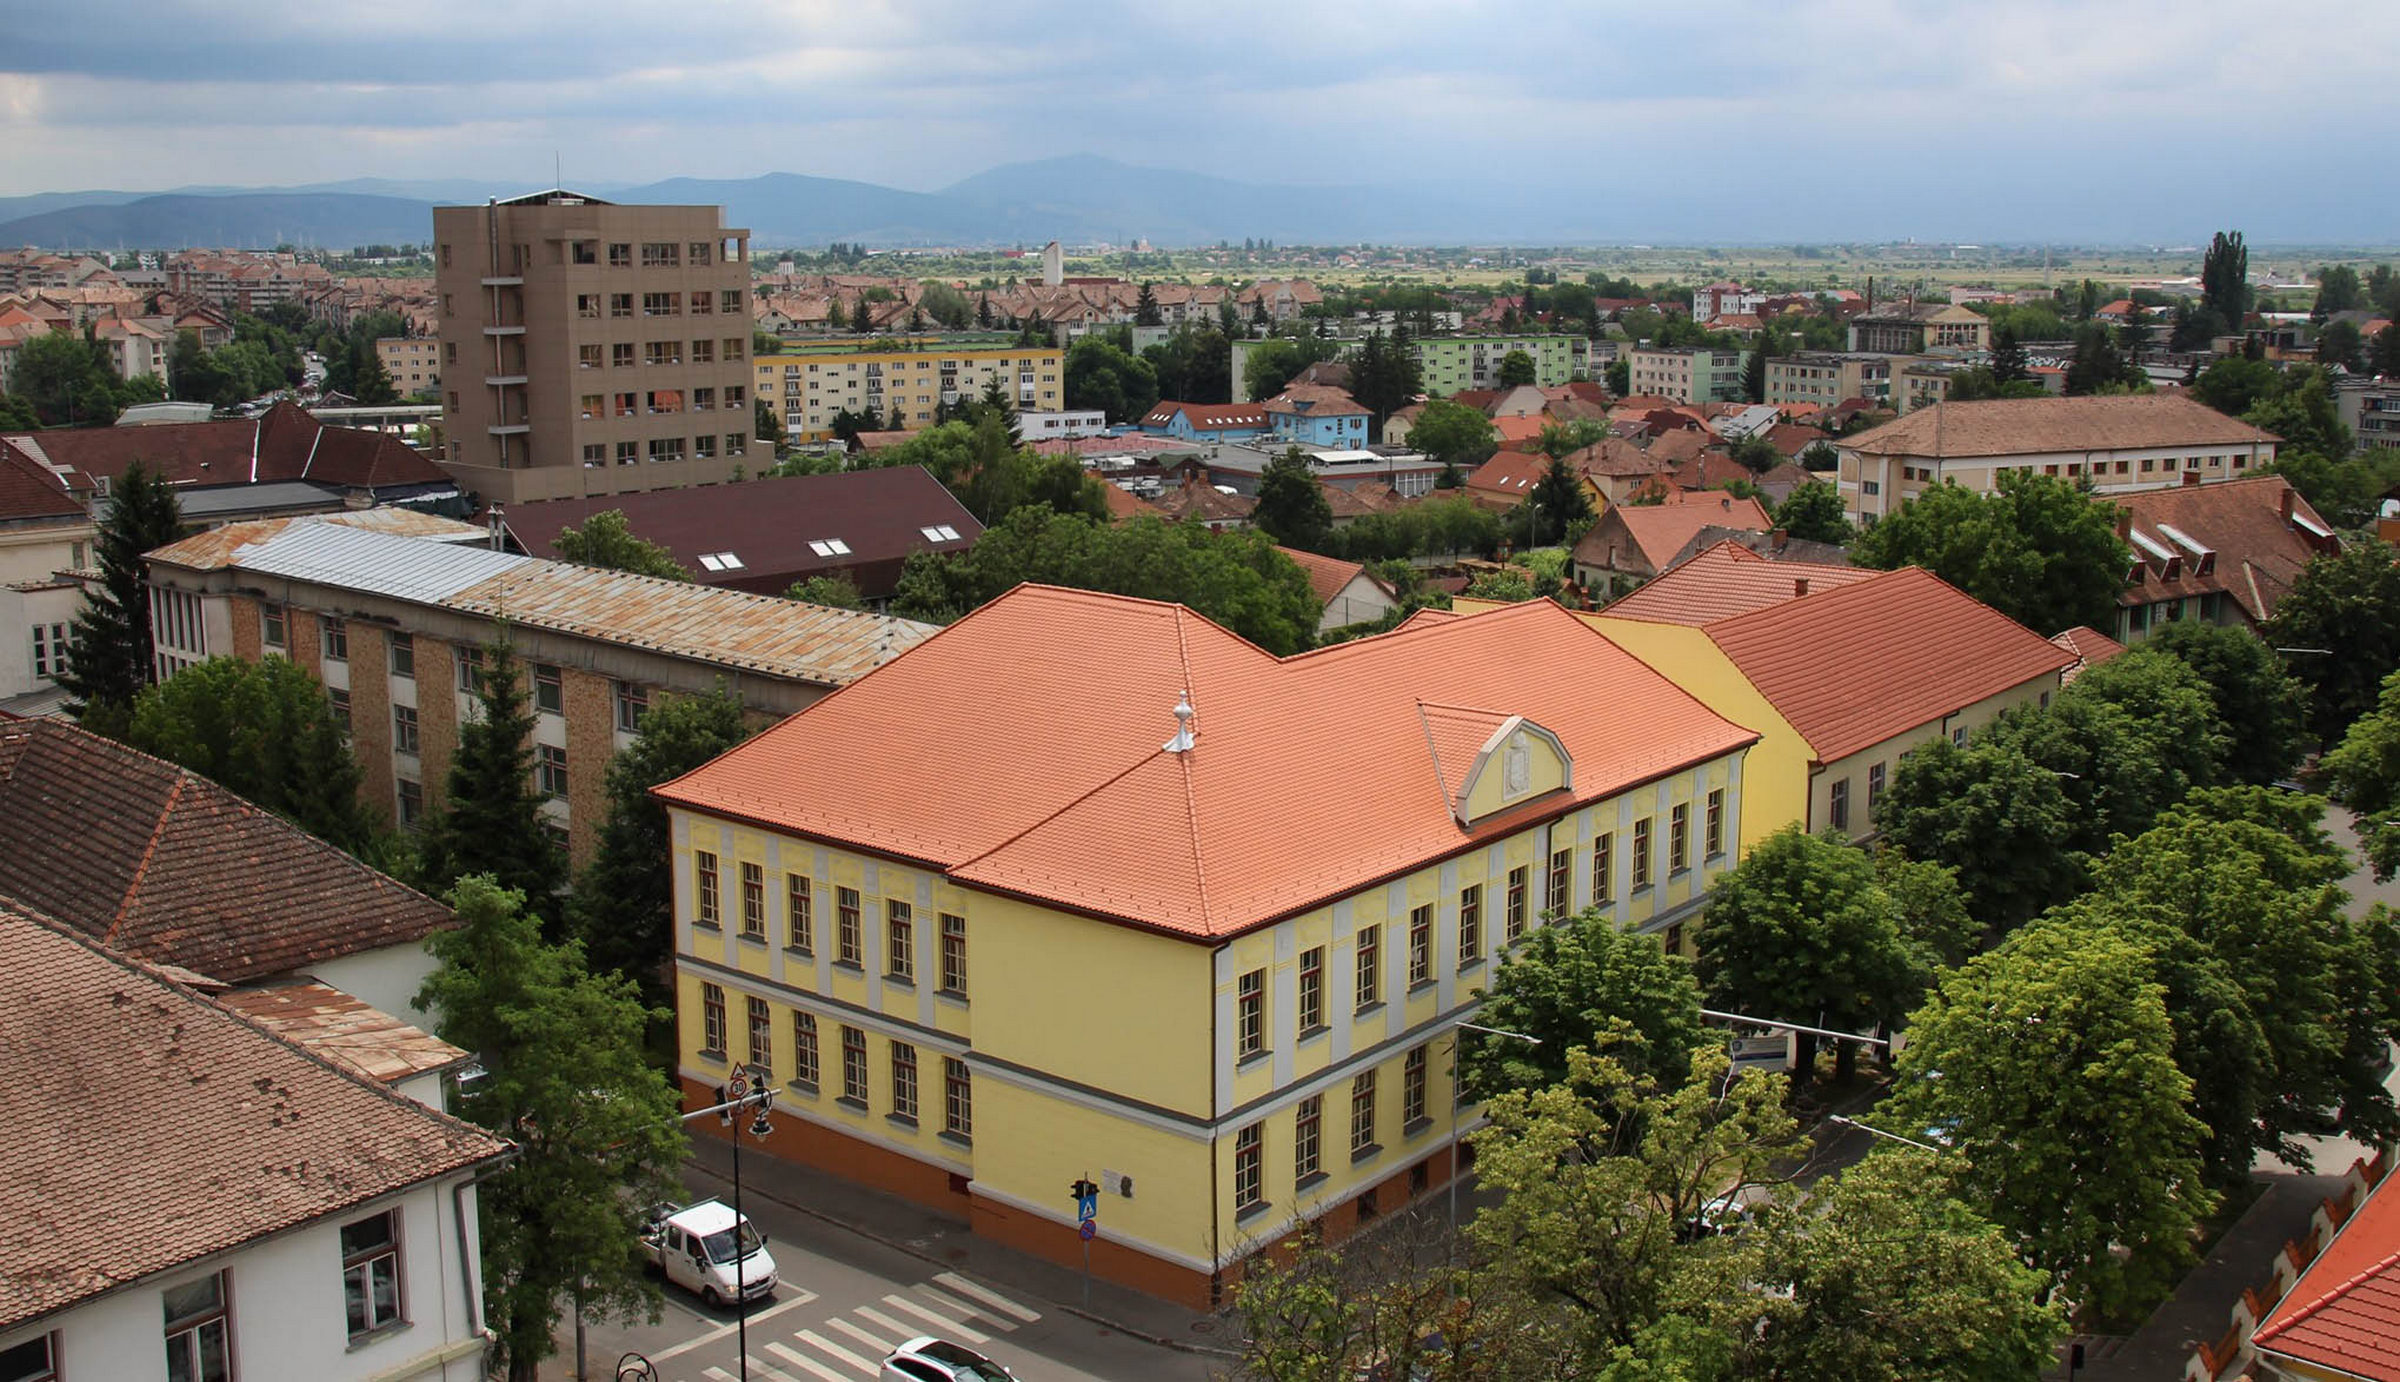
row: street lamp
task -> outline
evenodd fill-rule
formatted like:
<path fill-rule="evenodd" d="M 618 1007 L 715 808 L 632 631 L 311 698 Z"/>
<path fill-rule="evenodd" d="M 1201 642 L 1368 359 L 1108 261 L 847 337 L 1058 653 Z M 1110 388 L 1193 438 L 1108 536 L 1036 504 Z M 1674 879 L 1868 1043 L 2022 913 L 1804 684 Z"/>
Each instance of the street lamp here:
<path fill-rule="evenodd" d="M 1837 1114 L 1828 1114 L 1828 1121 L 1855 1128 L 1876 1136 L 1939 1154 L 1948 1149 L 1874 1127 L 1846 1116 Z"/>
<path fill-rule="evenodd" d="M 1454 1240 L 1457 1226 L 1457 1186 L 1461 1175 L 1459 1129 L 1459 1110 L 1464 1097 L 1460 1080 L 1460 1049 L 1465 1031 L 1475 1031 L 1519 1041 L 1535 1046 L 1543 1044 L 1540 1038 L 1508 1030 L 1461 1021 L 1453 1024 L 1452 1056 L 1451 1125 L 1450 1149 L 1451 1163 L 1447 1189 L 1449 1226 Z"/>
<path fill-rule="evenodd" d="M 746 1131 L 763 1140 L 772 1132 L 770 1113 L 776 1092 L 771 1073 L 754 1072 L 747 1066 L 737 1066 L 723 1089 L 724 1099 L 716 1104 L 681 1116 L 685 1123 L 716 1113 L 727 1125 L 735 1125 L 743 1112 L 751 1114 Z M 744 1275 L 747 1253 L 742 1233 L 746 1223 L 742 1209 L 741 1128 L 737 1125 L 731 1141 L 735 1222 L 732 1229 L 736 1270 L 734 1307 L 737 1315 L 737 1345 L 741 1379 L 748 1382 L 747 1303 Z"/>

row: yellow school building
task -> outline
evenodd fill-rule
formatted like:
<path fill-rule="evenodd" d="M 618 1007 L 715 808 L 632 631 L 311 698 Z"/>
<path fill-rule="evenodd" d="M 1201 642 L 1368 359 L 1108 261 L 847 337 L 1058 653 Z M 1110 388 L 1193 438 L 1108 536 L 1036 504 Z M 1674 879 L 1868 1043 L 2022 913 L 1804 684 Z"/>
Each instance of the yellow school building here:
<path fill-rule="evenodd" d="M 1451 1043 L 1503 955 L 1533 928 L 1591 906 L 1675 944 L 1742 840 L 1748 754 L 1758 740 L 1551 602 L 1466 617 L 1425 612 L 1392 633 L 1279 660 L 1178 605 L 1026 585 L 659 793 L 672 818 L 680 1077 L 694 1108 L 740 1063 L 768 1072 L 782 1091 L 768 1149 L 959 1215 L 981 1233 L 1068 1264 L 1082 1260 L 1071 1184 L 1101 1186 L 1091 1265 L 1103 1277 L 1200 1307 L 1219 1301 L 1246 1256 L 1312 1220 L 1335 1235 L 1447 1182 L 1454 1128 L 1472 1130 L 1475 1110 L 1454 1108 Z"/>

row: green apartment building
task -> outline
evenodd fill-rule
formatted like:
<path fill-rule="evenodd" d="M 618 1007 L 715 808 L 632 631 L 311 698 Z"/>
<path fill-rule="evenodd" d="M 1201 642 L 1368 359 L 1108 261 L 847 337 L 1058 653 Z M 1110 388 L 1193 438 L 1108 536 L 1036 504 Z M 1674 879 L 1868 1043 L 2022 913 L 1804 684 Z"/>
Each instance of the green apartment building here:
<path fill-rule="evenodd" d="M 1565 384 L 1578 375 L 1590 377 L 1590 342 L 1581 335 L 1514 334 L 1510 335 L 1416 337 L 1412 342 L 1421 368 L 1424 389 L 1431 395 L 1447 396 L 1463 390 L 1497 388 L 1502 362 L 1511 351 L 1522 350 L 1535 361 L 1537 384 L 1547 387 Z M 1250 352 L 1265 344 L 1263 340 L 1244 338 L 1231 342 L 1231 377 L 1238 401 L 1254 401 L 1245 388 L 1245 368 Z M 1343 340 L 1344 354 L 1356 348 L 1357 340 Z"/>

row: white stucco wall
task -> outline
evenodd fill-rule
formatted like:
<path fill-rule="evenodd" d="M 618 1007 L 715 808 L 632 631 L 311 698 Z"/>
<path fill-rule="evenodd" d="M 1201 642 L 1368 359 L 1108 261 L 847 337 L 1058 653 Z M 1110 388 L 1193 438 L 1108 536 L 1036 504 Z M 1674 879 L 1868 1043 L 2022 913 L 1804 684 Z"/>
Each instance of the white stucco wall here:
<path fill-rule="evenodd" d="M 307 966 L 310 976 L 379 1010 L 431 1032 L 435 1018 L 412 1007 L 413 1000 L 436 965 L 421 943 L 407 943 L 359 953 Z"/>
<path fill-rule="evenodd" d="M 234 1375 L 248 1382 L 476 1382 L 482 1375 L 482 1352 L 468 1330 L 469 1291 L 480 1291 L 474 1282 L 462 1283 L 450 1189 L 455 1179 L 424 1185 L 278 1237 L 127 1286 L 54 1318 L 0 1336 L 0 1349 L 55 1330 L 61 1377 L 129 1382 L 163 1382 L 165 1372 L 162 1291 L 227 1270 Z M 347 1336 L 341 1267 L 340 1227 L 396 1205 L 401 1211 L 403 1311 L 408 1324 L 352 1348 Z M 475 1198 L 471 1189 L 466 1196 L 466 1238 L 476 1239 Z"/>

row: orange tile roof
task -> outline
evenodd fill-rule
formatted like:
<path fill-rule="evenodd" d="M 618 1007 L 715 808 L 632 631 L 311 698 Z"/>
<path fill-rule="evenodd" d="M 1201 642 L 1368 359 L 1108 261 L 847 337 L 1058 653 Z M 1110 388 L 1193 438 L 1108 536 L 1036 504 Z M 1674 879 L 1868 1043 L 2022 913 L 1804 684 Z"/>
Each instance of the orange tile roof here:
<path fill-rule="evenodd" d="M 224 992 L 215 1000 L 261 1027 L 366 1078 L 388 1084 L 468 1061 L 470 1053 L 334 988 L 309 980 Z"/>
<path fill-rule="evenodd" d="M 1506 497 L 1512 504 L 1523 499 L 1548 471 L 1548 458 L 1539 454 L 1502 449 L 1470 473 L 1465 479 L 1465 487 L 1473 492 Z"/>
<path fill-rule="evenodd" d="M 2253 1332 L 2252 1343 L 2262 1352 L 2380 1382 L 2400 1382 L 2400 1190 L 2393 1189 L 2395 1178 L 2387 1175 Z"/>
<path fill-rule="evenodd" d="M 669 803 L 939 868 L 966 885 L 1190 938 L 1220 938 L 1273 922 L 1524 826 L 1528 809 L 1463 829 L 1451 813 L 1451 757 L 1428 741 L 1427 707 L 1466 707 L 1488 716 L 1522 715 L 1558 735 L 1575 762 L 1573 791 L 1542 799 L 1539 812 L 1562 812 L 1742 748 L 1757 736 L 1722 719 L 1552 601 L 1533 601 L 1462 619 L 1414 619 L 1394 632 L 1280 660 L 1181 606 L 1028 584 L 979 609 L 913 651 L 656 793 Z M 1197 746 L 1186 754 L 1161 748 L 1177 728 L 1168 711 L 1188 692 Z M 940 753 L 891 754 L 901 739 L 941 742 Z"/>
<path fill-rule="evenodd" d="M 1291 548 L 1277 547 L 1279 551 L 1298 565 L 1309 580 L 1312 592 L 1321 605 L 1328 604 L 1364 571 L 1364 565 Z"/>
<path fill-rule="evenodd" d="M 2275 445 L 2280 438 L 2175 392 L 2144 395 L 2055 397 L 1938 403 L 1839 442 L 1841 448 L 1863 454 L 1950 458 L 2157 448 L 2185 445 Z"/>
<path fill-rule="evenodd" d="M 2142 581 L 2119 587 L 2117 603 L 2126 607 L 2213 593 L 2228 594 L 2253 623 L 2267 620 L 2314 555 L 2339 548 L 2331 527 L 2281 475 L 2257 476 L 2110 496 L 2128 522 L 2127 538 L 2137 561 L 2143 562 Z M 2210 555 L 2203 572 L 2199 554 L 2177 538 L 2179 534 Z M 2176 557 L 2176 574 L 2171 580 L 2164 574 L 2168 556 Z M 2288 518 L 2282 509 L 2287 497 L 2292 507 Z"/>
<path fill-rule="evenodd" d="M 1605 543 L 1607 532 L 1622 531 L 1635 545 L 1654 571 L 1662 570 L 1702 527 L 1710 525 L 1764 532 L 1774 527 L 1764 507 L 1752 498 L 1735 498 L 1721 491 L 1677 492 L 1669 492 L 1659 505 L 1613 505 L 1576 546 L 1575 559 L 1598 565 L 1600 558 L 1598 548 Z"/>
<path fill-rule="evenodd" d="M 1866 568 L 1799 562 L 1772 561 L 1734 542 L 1725 540 L 1661 575 L 1604 609 L 1612 617 L 1699 627 L 1799 598 L 1799 583 L 1805 582 L 1812 595 L 1871 579 L 1884 573 Z"/>
<path fill-rule="evenodd" d="M 1918 567 L 1907 567 L 1847 586 L 1784 602 L 1706 626 L 1709 636 L 1808 742 L 1817 760 L 1826 764 L 2070 664 L 2074 655 Z"/>
<path fill-rule="evenodd" d="M 2062 673 L 2062 684 L 2070 683 L 2086 668 L 2112 659 L 2127 651 L 2125 645 L 2093 628 L 2079 625 L 2053 635 L 2050 641 L 2074 655 L 2077 660 Z"/>

